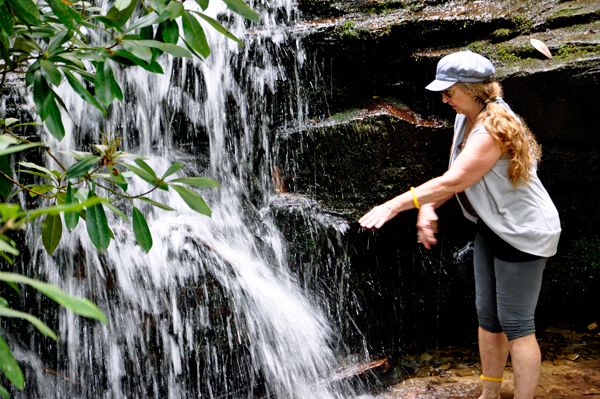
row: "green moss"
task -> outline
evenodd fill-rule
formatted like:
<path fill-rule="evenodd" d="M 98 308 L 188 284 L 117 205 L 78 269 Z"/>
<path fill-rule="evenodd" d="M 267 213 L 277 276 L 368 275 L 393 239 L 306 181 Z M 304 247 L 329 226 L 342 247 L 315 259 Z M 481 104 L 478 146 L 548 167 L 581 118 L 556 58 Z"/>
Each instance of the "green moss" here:
<path fill-rule="evenodd" d="M 497 38 L 501 38 L 509 36 L 511 34 L 511 30 L 506 28 L 501 28 L 503 29 L 498 29 L 491 33 L 492 36 Z"/>
<path fill-rule="evenodd" d="M 349 39 L 347 38 L 355 39 L 359 39 L 366 36 L 370 33 L 368 29 L 364 27 L 357 27 L 356 22 L 349 20 L 337 26 L 334 30 L 334 35 L 341 39 Z"/>
<path fill-rule="evenodd" d="M 332 115 L 328 120 L 328 121 L 341 122 L 345 121 L 349 121 L 356 118 L 358 115 L 358 109 L 354 108 L 354 109 L 345 110 L 345 111 Z"/>
<path fill-rule="evenodd" d="M 517 14 L 512 17 L 512 20 L 518 30 L 524 33 L 528 33 L 531 32 L 531 29 L 534 23 L 533 19 L 526 15 L 518 14 Z"/>
<path fill-rule="evenodd" d="M 556 58 L 572 58 L 580 56 L 583 56 L 596 53 L 600 53 L 600 44 L 592 45 L 583 45 L 566 44 L 568 45 L 561 46 L 558 51 Z"/>
<path fill-rule="evenodd" d="M 565 8 L 556 12 L 552 17 L 554 18 L 567 17 L 574 15 L 576 12 L 576 10 L 574 9 L 569 9 Z"/>

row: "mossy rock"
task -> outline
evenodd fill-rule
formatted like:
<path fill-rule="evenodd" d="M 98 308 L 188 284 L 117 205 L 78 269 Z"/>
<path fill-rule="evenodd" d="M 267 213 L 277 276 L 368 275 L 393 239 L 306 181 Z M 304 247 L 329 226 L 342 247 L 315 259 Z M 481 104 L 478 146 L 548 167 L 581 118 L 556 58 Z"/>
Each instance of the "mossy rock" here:
<path fill-rule="evenodd" d="M 289 135 L 281 140 L 278 158 L 286 161 L 282 166 L 285 173 L 293 176 L 293 190 L 308 193 L 338 211 L 357 215 L 374 205 L 405 191 L 411 186 L 415 186 L 440 173 L 445 169 L 448 151 L 452 138 L 451 128 L 440 123 L 429 126 L 423 123 L 414 123 L 389 114 L 382 113 L 375 115 L 369 115 L 346 121 L 326 122 Z"/>

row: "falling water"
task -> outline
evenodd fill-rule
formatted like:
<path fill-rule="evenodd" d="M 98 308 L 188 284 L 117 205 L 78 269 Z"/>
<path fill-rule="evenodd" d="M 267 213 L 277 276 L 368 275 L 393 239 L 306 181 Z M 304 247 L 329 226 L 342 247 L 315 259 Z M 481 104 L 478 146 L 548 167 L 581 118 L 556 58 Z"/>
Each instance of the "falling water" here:
<path fill-rule="evenodd" d="M 305 57 L 299 41 L 286 37 L 285 25 L 294 23 L 295 9 L 284 0 L 277 4 L 262 5 L 262 23 L 246 37 L 241 17 L 228 16 L 233 31 L 247 43 L 245 50 L 212 30 L 206 32 L 213 54 L 205 61 L 163 59 L 164 76 L 149 74 L 139 68 L 116 73 L 125 93 L 124 104 L 114 103 L 106 120 L 67 89 L 61 88 L 73 121 L 58 149 L 80 149 L 99 141 L 100 131 L 122 137 L 124 150 L 141 154 L 160 176 L 174 162 L 186 163 L 181 175 L 203 175 L 221 182 L 221 188 L 200 192 L 213 211 L 212 219 L 191 211 L 175 193 L 154 192 L 151 197 L 178 210 L 171 213 L 136 202 L 147 218 L 155 245 L 147 255 L 136 245 L 130 224 L 114 214 L 108 218 L 115 237 L 107 251 L 101 254 L 91 245 L 83 223 L 64 237 L 54 256 L 48 256 L 42 248 L 38 226 L 31 229 L 27 238 L 33 254 L 32 263 L 47 280 L 62 287 L 67 292 L 92 299 L 109 318 L 109 326 L 59 310 L 58 327 L 60 344 L 45 349 L 56 374 L 41 368 L 47 363 L 15 344 L 17 358 L 27 366 L 27 396 L 66 398 L 182 398 L 187 397 L 236 398 L 270 397 L 279 398 L 330 398 L 354 396 L 352 389 L 340 383 L 332 383 L 331 372 L 340 364 L 332 343 L 338 339 L 328 320 L 327 304 L 317 304 L 323 298 L 306 296 L 311 290 L 302 287 L 288 269 L 287 245 L 267 208 L 272 199 L 270 133 L 274 126 L 300 125 L 307 109 L 300 94 L 299 70 Z M 150 188 L 145 182 L 133 178 L 129 192 L 142 193 Z M 222 12 L 217 2 L 211 2 L 212 16 Z M 130 205 L 125 201 L 115 204 L 130 212 Z M 62 163 L 74 162 L 64 154 Z M 35 343 L 38 348 L 51 342 Z"/>

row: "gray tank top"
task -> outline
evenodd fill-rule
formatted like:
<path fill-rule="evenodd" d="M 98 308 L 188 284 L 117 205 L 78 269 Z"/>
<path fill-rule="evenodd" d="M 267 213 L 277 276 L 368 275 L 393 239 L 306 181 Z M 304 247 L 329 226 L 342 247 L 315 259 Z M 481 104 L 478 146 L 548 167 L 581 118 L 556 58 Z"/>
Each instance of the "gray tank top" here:
<path fill-rule="evenodd" d="M 504 154 L 490 170 L 478 181 L 463 192 L 473 210 L 470 210 L 457 194 L 464 216 L 475 223 L 479 218 L 497 235 L 511 245 L 519 250 L 529 254 L 545 257 L 549 257 L 555 254 L 560 236 L 561 228 L 557 210 L 534 170 L 529 184 L 515 188 L 508 176 L 509 159 Z M 454 130 L 454 137 L 450 160 L 450 168 L 461 152 L 460 145 L 463 140 L 467 120 L 465 115 L 458 114 L 455 121 Z M 489 134 L 482 124 L 477 124 L 467 139 L 466 146 L 473 137 L 479 134 Z M 501 99 L 495 101 L 512 113 L 512 109 Z"/>

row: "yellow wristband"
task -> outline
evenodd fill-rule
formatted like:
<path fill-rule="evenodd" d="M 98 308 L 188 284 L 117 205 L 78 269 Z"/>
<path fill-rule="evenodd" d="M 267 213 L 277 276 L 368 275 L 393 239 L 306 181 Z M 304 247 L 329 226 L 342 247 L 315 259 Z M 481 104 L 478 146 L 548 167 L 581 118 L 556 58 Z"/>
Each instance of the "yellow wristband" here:
<path fill-rule="evenodd" d="M 480 375 L 480 378 L 483 380 L 499 382 L 501 382 L 505 380 L 505 378 L 500 378 L 486 377 L 482 375 Z"/>
<path fill-rule="evenodd" d="M 417 210 L 418 209 L 420 208 L 417 198 L 415 194 L 414 187 L 411 187 L 412 196 L 414 204 Z"/>

